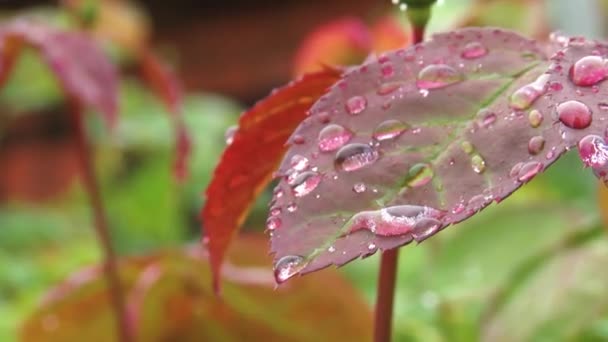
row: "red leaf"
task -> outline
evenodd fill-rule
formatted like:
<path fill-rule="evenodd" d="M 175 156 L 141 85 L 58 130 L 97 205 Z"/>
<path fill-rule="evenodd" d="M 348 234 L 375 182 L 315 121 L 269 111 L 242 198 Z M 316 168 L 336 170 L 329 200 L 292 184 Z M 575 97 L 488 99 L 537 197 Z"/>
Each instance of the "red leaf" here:
<path fill-rule="evenodd" d="M 327 69 L 320 72 L 308 74 L 284 87 L 272 92 L 270 96 L 256 104 L 253 108 L 242 115 L 239 121 L 239 127 L 234 136 L 233 141 L 225 150 L 219 164 L 215 170 L 212 181 L 206 191 L 207 201 L 202 212 L 203 225 L 209 248 L 215 288 L 219 290 L 219 271 L 226 250 L 233 236 L 243 222 L 254 200 L 269 182 L 272 173 L 286 150 L 285 143 L 295 128 L 305 117 L 310 106 L 339 78 L 341 71 L 334 69 Z"/>
<path fill-rule="evenodd" d="M 179 181 L 187 178 L 188 160 L 191 150 L 191 142 L 182 118 L 182 94 L 179 82 L 172 71 L 159 59 L 150 50 L 144 50 L 141 54 L 141 72 L 143 77 L 155 93 L 161 98 L 165 105 L 168 112 L 172 114 L 172 120 L 175 128 L 176 144 L 175 143 L 176 155 L 174 165 L 174 174 Z"/>
<path fill-rule="evenodd" d="M 0 26 L 0 44 L 2 48 L 2 67 L 0 71 L 0 81 L 5 81 L 12 66 L 19 47 L 25 43 L 37 49 L 57 77 L 66 93 L 72 98 L 83 104 L 91 106 L 101 112 L 110 127 L 115 124 L 117 113 L 117 77 L 115 68 L 94 43 L 91 38 L 82 33 L 60 31 L 40 23 L 23 20 L 16 20 Z"/>

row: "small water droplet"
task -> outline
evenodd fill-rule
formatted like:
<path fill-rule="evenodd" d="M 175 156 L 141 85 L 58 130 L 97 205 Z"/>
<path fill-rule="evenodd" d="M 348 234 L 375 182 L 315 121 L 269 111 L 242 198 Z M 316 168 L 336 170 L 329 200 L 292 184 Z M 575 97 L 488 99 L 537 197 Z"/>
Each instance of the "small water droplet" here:
<path fill-rule="evenodd" d="M 293 144 L 300 145 L 304 144 L 306 141 L 304 137 L 301 135 L 297 134 L 293 136 L 291 142 L 292 140 Z"/>
<path fill-rule="evenodd" d="M 378 152 L 368 145 L 359 143 L 354 143 L 342 147 L 336 154 L 334 162 L 336 167 L 340 169 L 348 172 L 357 170 L 368 165 L 372 164 L 377 160 L 379 156 Z"/>
<path fill-rule="evenodd" d="M 280 284 L 286 281 L 290 278 L 297 274 L 306 267 L 307 263 L 305 259 L 301 256 L 293 255 L 289 255 L 281 258 L 275 263 L 274 268 L 274 274 L 276 282 Z"/>
<path fill-rule="evenodd" d="M 557 113 L 560 121 L 566 126 L 575 129 L 582 129 L 587 127 L 591 124 L 592 118 L 592 114 L 590 109 L 586 105 L 578 101 L 572 100 L 561 103 L 557 107 Z"/>
<path fill-rule="evenodd" d="M 433 171 L 430 165 L 425 163 L 417 163 L 410 168 L 408 173 L 408 177 L 406 183 L 407 186 L 412 187 L 418 187 L 423 186 L 429 183 L 432 179 L 434 175 Z"/>
<path fill-rule="evenodd" d="M 353 96 L 346 101 L 346 109 L 349 114 L 354 115 L 360 114 L 362 112 L 367 108 L 367 101 L 365 97 L 361 96 Z"/>
<path fill-rule="evenodd" d="M 521 165 L 520 169 L 518 171 L 517 179 L 521 182 L 526 182 L 530 180 L 540 172 L 541 172 L 543 168 L 543 164 L 539 162 L 535 161 L 533 161 Z"/>
<path fill-rule="evenodd" d="M 462 81 L 463 77 L 456 69 L 444 64 L 431 64 L 420 70 L 417 79 L 416 84 L 418 88 L 426 90 L 440 88 Z"/>
<path fill-rule="evenodd" d="M 544 74 L 539 76 L 535 81 L 529 84 L 525 85 L 517 90 L 510 96 L 509 101 L 509 106 L 514 109 L 518 110 L 522 110 L 526 109 L 531 106 L 534 101 L 545 92 L 546 84 L 550 76 L 548 74 Z"/>
<path fill-rule="evenodd" d="M 545 141 L 543 137 L 541 136 L 533 136 L 529 141 L 528 146 L 528 150 L 530 154 L 535 155 L 539 154 L 543 149 L 544 147 Z"/>
<path fill-rule="evenodd" d="M 461 142 L 461 147 L 464 152 L 468 154 L 471 154 L 474 150 L 474 148 L 472 144 L 468 141 L 465 141 Z"/>
<path fill-rule="evenodd" d="M 234 137 L 236 133 L 238 130 L 238 126 L 234 125 L 227 128 L 224 135 L 226 145 L 231 145 L 234 140 Z"/>
<path fill-rule="evenodd" d="M 273 216 L 277 216 L 281 214 L 281 210 L 282 211 L 280 207 L 274 207 L 270 209 L 270 215 Z"/>
<path fill-rule="evenodd" d="M 606 78 L 608 75 L 608 69 L 606 61 L 601 56 L 587 56 L 580 59 L 573 64 L 569 72 L 570 78 L 575 85 L 582 86 L 591 86 L 595 85 Z"/>
<path fill-rule="evenodd" d="M 452 208 L 451 212 L 456 215 L 460 214 L 461 213 L 465 210 L 466 207 L 464 203 L 462 202 L 460 202 Z"/>
<path fill-rule="evenodd" d="M 318 144 L 320 151 L 327 152 L 335 150 L 341 147 L 345 144 L 352 138 L 353 134 L 347 129 L 342 126 L 335 124 L 330 124 L 322 129 L 319 134 L 318 140 Z"/>
<path fill-rule="evenodd" d="M 391 94 L 392 93 L 399 89 L 403 84 L 402 82 L 388 82 L 380 85 L 377 91 L 377 94 L 382 96 Z"/>
<path fill-rule="evenodd" d="M 386 120 L 378 125 L 374 130 L 372 137 L 377 140 L 381 141 L 393 139 L 399 136 L 409 128 L 408 125 L 398 120 Z"/>
<path fill-rule="evenodd" d="M 336 250 L 334 246 L 329 246 L 328 248 L 328 252 L 330 253 L 334 253 Z"/>
<path fill-rule="evenodd" d="M 297 206 L 294 202 L 290 202 L 287 206 L 287 208 L 286 206 L 288 212 L 292 213 L 296 211 L 297 211 Z"/>
<path fill-rule="evenodd" d="M 475 172 L 479 174 L 483 173 L 485 171 L 486 167 L 485 161 L 480 155 L 476 154 L 471 157 L 471 165 L 474 171 Z"/>
<path fill-rule="evenodd" d="M 487 109 L 483 109 L 479 111 L 477 115 L 480 120 L 480 126 L 486 128 L 490 126 L 496 121 L 497 117 L 497 115 L 493 112 Z"/>
<path fill-rule="evenodd" d="M 370 242 L 367 247 L 369 251 L 370 250 L 374 250 L 376 249 L 376 245 L 374 243 Z"/>
<path fill-rule="evenodd" d="M 293 192 L 296 197 L 301 197 L 306 195 L 313 191 L 317 187 L 321 181 L 321 177 L 318 173 L 310 171 L 302 173 L 295 177 L 293 181 L 292 188 Z"/>
<path fill-rule="evenodd" d="M 281 219 L 275 216 L 272 216 L 268 218 L 266 222 L 266 228 L 271 231 L 276 229 L 280 228 L 282 223 Z"/>
<path fill-rule="evenodd" d="M 388 78 L 393 76 L 394 74 L 394 67 L 390 64 L 386 64 L 381 67 L 381 72 L 383 77 Z"/>
<path fill-rule="evenodd" d="M 605 139 L 597 135 L 587 135 L 579 141 L 578 146 L 579 154 L 583 162 L 586 166 L 596 168 L 600 168 L 606 166 L 606 162 L 608 161 L 608 146 L 606 143 Z"/>
<path fill-rule="evenodd" d="M 356 193 L 362 193 L 366 191 L 366 185 L 363 183 L 355 183 L 353 187 L 353 191 Z"/>
<path fill-rule="evenodd" d="M 531 110 L 528 116 L 528 119 L 531 127 L 535 128 L 539 127 L 543 120 L 543 116 L 541 112 L 535 109 L 534 109 L 532 110 Z"/>
<path fill-rule="evenodd" d="M 608 111 L 608 103 L 605 102 L 601 102 L 597 104 L 598 108 L 603 111 Z"/>
<path fill-rule="evenodd" d="M 309 160 L 305 157 L 297 154 L 293 156 L 292 157 L 290 162 L 291 168 L 292 168 L 297 171 L 302 171 L 309 167 Z"/>
<path fill-rule="evenodd" d="M 325 111 L 318 113 L 316 116 L 320 123 L 325 124 L 330 122 L 330 114 L 326 111 Z"/>
<path fill-rule="evenodd" d="M 474 42 L 467 43 L 463 49 L 462 54 L 461 52 L 461 57 L 465 59 L 474 59 L 479 58 L 485 56 L 488 52 L 487 48 L 479 42 L 473 41 Z"/>

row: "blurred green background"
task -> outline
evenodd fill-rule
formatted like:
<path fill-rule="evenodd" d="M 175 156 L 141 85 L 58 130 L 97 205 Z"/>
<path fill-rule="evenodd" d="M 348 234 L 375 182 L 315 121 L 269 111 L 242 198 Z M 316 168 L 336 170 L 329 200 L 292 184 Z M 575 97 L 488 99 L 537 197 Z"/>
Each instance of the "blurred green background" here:
<path fill-rule="evenodd" d="M 396 341 L 550 341 L 565 340 L 608 341 L 608 241 L 597 196 L 598 183 L 572 152 L 503 203 L 492 206 L 462 224 L 450 228 L 420 245 L 411 245 L 401 250 L 394 325 Z M 132 73 L 128 51 L 110 41 L 104 46 L 118 64 L 125 65 L 120 89 L 121 109 L 118 129 L 108 132 L 97 115 L 87 115 L 89 132 L 95 147 L 97 168 L 108 212 L 115 246 L 122 255 L 139 255 L 200 240 L 197 214 L 204 201 L 202 194 L 225 145 L 224 131 L 236 122 L 241 111 L 289 77 L 289 64 L 278 71 L 268 70 L 268 79 L 235 78 L 228 69 L 209 76 L 234 78 L 234 84 L 208 81 L 212 86 L 186 79 L 184 117 L 194 143 L 189 178 L 181 185 L 172 178 L 173 132 L 163 106 Z M 57 172 L 68 175 L 68 182 L 43 196 L 18 182 L 31 182 L 23 173 L 28 164 L 57 159 L 35 155 L 39 136 L 21 137 L 21 126 L 50 126 L 52 143 L 71 141 L 62 125 L 63 99 L 51 74 L 31 50 L 20 61 L 8 84 L 0 92 L 0 302 L 0 341 L 14 341 L 22 321 L 36 310 L 45 291 L 78 269 L 100 261 L 100 252 L 93 233 L 87 199 L 69 164 Z M 608 29 L 608 1 L 445 0 L 435 7 L 429 31 L 435 32 L 465 25 L 491 25 L 514 29 L 540 39 L 553 30 L 605 39 Z M 339 270 L 362 294 L 371 307 L 374 301 L 378 260 L 377 255 L 348 265 Z M 302 4 L 266 1 L 257 8 L 205 3 L 200 6 L 223 7 L 227 28 L 237 37 L 242 28 L 230 20 L 243 12 L 266 19 L 276 6 L 282 13 L 299 10 Z M 2 17 L 36 14 L 60 27 L 75 28 L 65 8 L 32 2 L 32 6 L 7 7 Z M 164 53 L 180 67 L 181 75 L 189 73 L 187 53 L 171 46 L 176 23 L 164 32 L 161 23 L 170 21 L 162 18 L 146 24 L 154 26 Z M 262 232 L 268 193 L 257 202 L 245 230 Z M 284 57 L 267 47 L 242 54 L 240 63 L 256 69 L 250 55 Z M 394 15 L 408 29 L 404 17 L 387 1 L 379 1 L 374 15 Z M 300 43 L 285 34 L 276 39 L 291 39 L 280 48 L 292 51 Z M 145 0 L 139 10 L 142 16 L 154 19 L 154 4 L 147 8 Z M 327 16 L 358 15 L 341 10 L 349 6 L 338 5 Z M 34 155 L 25 161 L 12 156 L 28 152 Z M 187 10 L 193 2 L 181 1 Z M 58 119 L 47 123 L 45 115 Z M 310 4 L 322 10 L 323 4 Z M 25 164 L 22 168 L 8 162 Z"/>

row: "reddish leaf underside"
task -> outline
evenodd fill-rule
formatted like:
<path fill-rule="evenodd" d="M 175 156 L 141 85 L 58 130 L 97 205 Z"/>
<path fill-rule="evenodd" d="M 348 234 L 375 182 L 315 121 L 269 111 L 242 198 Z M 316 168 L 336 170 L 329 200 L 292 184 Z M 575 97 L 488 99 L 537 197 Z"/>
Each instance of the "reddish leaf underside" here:
<path fill-rule="evenodd" d="M 3 24 L 0 28 L 1 65 L 0 70 L 0 85 L 7 79 L 12 67 L 21 47 L 26 44 L 38 50 L 45 61 L 57 77 L 66 93 L 74 100 L 94 108 L 102 113 L 107 124 L 111 127 L 115 124 L 117 113 L 117 77 L 115 68 L 93 42 L 91 38 L 81 33 L 60 31 L 54 28 L 36 22 L 24 20 L 16 20 Z"/>
<path fill-rule="evenodd" d="M 174 127 L 176 139 L 174 169 L 174 174 L 178 180 L 183 180 L 187 177 L 188 167 L 188 160 L 191 150 L 191 142 L 186 129 L 182 116 L 182 94 L 179 82 L 172 71 L 158 58 L 150 50 L 144 50 L 140 56 L 140 62 L 141 72 L 143 77 L 151 88 L 159 97 L 163 102 L 172 119 Z"/>
<path fill-rule="evenodd" d="M 226 250 L 235 233 L 243 222 L 255 198 L 268 183 L 273 172 L 286 150 L 285 143 L 297 125 L 305 118 L 310 107 L 328 88 L 339 79 L 341 71 L 336 69 L 327 69 L 320 72 L 305 75 L 300 79 L 274 91 L 270 96 L 259 102 L 251 109 L 241 116 L 238 129 L 234 135 L 232 143 L 225 150 L 221 160 L 214 173 L 212 181 L 206 191 L 207 200 L 202 212 L 203 227 L 209 249 L 215 287 L 219 290 L 219 271 Z"/>
<path fill-rule="evenodd" d="M 335 272 L 327 272 L 290 286 L 275 290 L 270 271 L 266 240 L 262 237 L 247 236 L 239 239 L 232 247 L 225 270 L 227 281 L 224 289 L 228 295 L 222 299 L 217 298 L 209 285 L 210 272 L 205 253 L 201 248 L 167 251 L 143 257 L 123 259 L 121 263 L 121 273 L 128 296 L 128 305 L 132 326 L 138 341 L 214 341 L 218 340 L 325 341 L 344 339 L 355 341 L 367 341 L 371 339 L 371 324 L 369 308 L 345 279 Z M 26 341 L 107 341 L 115 337 L 107 291 L 101 268 L 90 268 L 76 274 L 53 290 L 41 306 L 25 323 L 21 331 L 21 340 Z"/>
<path fill-rule="evenodd" d="M 272 251 L 275 255 L 275 276 L 279 283 L 299 273 L 307 273 L 332 265 L 341 265 L 355 258 L 406 244 L 413 240 L 422 241 L 447 226 L 464 220 L 494 201 L 500 201 L 545 168 L 566 150 L 550 118 L 540 119 L 525 109 L 549 87 L 546 76 L 539 78 L 549 65 L 546 55 L 535 42 L 504 30 L 471 28 L 433 36 L 431 40 L 410 48 L 385 54 L 351 71 L 311 108 L 312 113 L 296 130 L 293 137 L 305 137 L 305 144 L 291 144 L 278 173 L 282 176 L 271 205 Z"/>

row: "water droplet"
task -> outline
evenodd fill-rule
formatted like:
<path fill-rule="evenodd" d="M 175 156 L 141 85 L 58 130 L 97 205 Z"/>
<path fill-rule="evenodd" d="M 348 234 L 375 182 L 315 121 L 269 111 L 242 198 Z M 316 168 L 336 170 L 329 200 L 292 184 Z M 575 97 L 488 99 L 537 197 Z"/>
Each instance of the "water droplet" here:
<path fill-rule="evenodd" d="M 479 58 L 485 56 L 488 52 L 487 48 L 480 43 L 478 42 L 473 41 L 465 45 L 461 54 L 461 57 L 465 59 L 474 59 Z"/>
<path fill-rule="evenodd" d="M 476 154 L 471 157 L 471 165 L 473 169 L 476 173 L 480 174 L 484 172 L 486 167 L 485 161 L 480 155 Z"/>
<path fill-rule="evenodd" d="M 300 145 L 304 144 L 306 141 L 304 137 L 301 135 L 297 134 L 293 136 L 292 139 L 293 144 Z"/>
<path fill-rule="evenodd" d="M 474 148 L 472 144 L 468 141 L 465 141 L 461 142 L 461 147 L 464 152 L 468 154 L 470 154 L 473 152 Z"/>
<path fill-rule="evenodd" d="M 535 155 L 539 154 L 543 149 L 544 147 L 545 141 L 543 137 L 541 136 L 533 136 L 529 141 L 528 146 L 528 150 L 530 154 Z"/>
<path fill-rule="evenodd" d="M 582 86 L 592 86 L 605 79 L 608 75 L 608 68 L 604 59 L 599 56 L 586 56 L 575 62 L 570 69 L 570 78 L 575 85 Z"/>
<path fill-rule="evenodd" d="M 518 171 L 517 180 L 521 182 L 526 182 L 530 180 L 540 172 L 543 168 L 543 164 L 539 162 L 533 161 L 521 165 L 521 166 Z"/>
<path fill-rule="evenodd" d="M 548 74 L 544 74 L 539 76 L 535 81 L 529 84 L 525 85 L 514 92 L 510 97 L 509 101 L 509 106 L 514 109 L 518 110 L 522 110 L 526 109 L 531 106 L 534 101 L 541 95 L 545 92 L 546 84 L 550 76 Z"/>
<path fill-rule="evenodd" d="M 411 233 L 413 238 L 418 242 L 420 242 L 426 239 L 436 233 L 442 225 L 440 221 L 434 218 L 423 218 L 416 223 L 412 229 Z"/>
<path fill-rule="evenodd" d="M 524 164 L 525 163 L 520 162 L 516 164 L 515 164 L 510 171 L 509 176 L 512 178 L 514 178 L 518 176 L 519 172 Z"/>
<path fill-rule="evenodd" d="M 394 74 L 394 67 L 390 64 L 386 64 L 381 67 L 381 72 L 383 77 L 388 78 L 393 76 Z"/>
<path fill-rule="evenodd" d="M 343 147 L 336 153 L 335 162 L 335 166 L 338 168 L 348 172 L 357 170 L 361 168 L 374 163 L 379 158 L 378 152 L 368 145 L 359 143 L 353 143 Z"/>
<path fill-rule="evenodd" d="M 281 258 L 275 263 L 274 268 L 274 274 L 276 282 L 280 284 L 286 281 L 298 273 L 306 267 L 307 263 L 305 259 L 301 256 L 293 255 L 289 255 Z"/>
<path fill-rule="evenodd" d="M 529 122 L 531 127 L 535 128 L 539 127 L 543 120 L 543 116 L 541 112 L 535 109 L 534 109 L 532 110 L 531 110 L 528 116 Z"/>
<path fill-rule="evenodd" d="M 287 206 L 287 208 L 286 206 L 288 212 L 292 213 L 296 211 L 297 211 L 297 206 L 294 202 L 290 202 Z"/>
<path fill-rule="evenodd" d="M 598 108 L 603 111 L 608 111 L 608 103 L 602 102 L 601 102 L 597 104 Z"/>
<path fill-rule="evenodd" d="M 427 206 L 405 205 L 398 205 L 374 211 L 366 211 L 356 214 L 348 223 L 349 228 L 348 231 L 350 233 L 358 230 L 365 229 L 369 230 L 377 235 L 384 236 L 393 236 L 400 235 L 412 232 L 419 223 L 421 228 L 426 225 L 427 219 L 441 219 L 445 214 L 444 212 Z"/>
<path fill-rule="evenodd" d="M 366 185 L 363 183 L 355 183 L 353 187 L 353 191 L 356 193 L 362 193 L 366 191 Z"/>
<path fill-rule="evenodd" d="M 386 120 L 378 125 L 374 130 L 372 137 L 378 141 L 382 141 L 386 140 L 393 139 L 399 136 L 409 128 L 408 125 L 398 120 Z"/>
<path fill-rule="evenodd" d="M 346 101 L 346 109 L 349 114 L 354 115 L 360 114 L 362 112 L 367 108 L 367 101 L 365 97 L 361 96 L 353 96 Z"/>
<path fill-rule="evenodd" d="M 377 94 L 382 96 L 390 94 L 394 92 L 400 88 L 403 84 L 402 82 L 388 82 L 380 85 L 377 91 Z"/>
<path fill-rule="evenodd" d="M 306 195 L 313 191 L 319 184 L 321 180 L 321 176 L 318 173 L 310 171 L 302 173 L 295 177 L 293 181 L 292 188 L 293 192 L 296 197 L 301 197 Z"/>
<path fill-rule="evenodd" d="M 420 71 L 417 78 L 416 84 L 419 89 L 426 89 L 424 90 L 440 88 L 462 81 L 463 77 L 456 69 L 444 64 L 431 64 L 421 70 Z"/>
<path fill-rule="evenodd" d="M 605 167 L 608 160 L 608 146 L 606 143 L 605 139 L 597 135 L 587 135 L 579 141 L 578 145 L 579 153 L 581 159 L 585 165 L 590 167 L 597 168 Z"/>
<path fill-rule="evenodd" d="M 334 253 L 336 250 L 334 246 L 329 246 L 328 248 L 328 252 L 330 253 Z"/>
<path fill-rule="evenodd" d="M 317 114 L 317 119 L 318 119 L 320 123 L 325 124 L 330 122 L 330 114 L 326 111 L 324 111 Z"/>
<path fill-rule="evenodd" d="M 462 213 L 466 207 L 464 203 L 461 202 L 452 208 L 451 212 L 456 215 Z"/>
<path fill-rule="evenodd" d="M 272 216 L 268 218 L 266 222 L 266 228 L 271 231 L 276 229 L 280 228 L 282 223 L 281 219 L 275 216 Z"/>
<path fill-rule="evenodd" d="M 290 163 L 291 167 L 295 170 L 298 171 L 302 171 L 309 167 L 309 160 L 305 157 L 297 154 L 293 156 L 292 157 Z"/>
<path fill-rule="evenodd" d="M 410 168 L 408 174 L 407 183 L 406 181 L 407 186 L 412 187 L 418 187 L 423 186 L 429 183 L 432 179 L 434 175 L 433 171 L 430 165 L 425 163 L 417 163 Z"/>
<path fill-rule="evenodd" d="M 592 119 L 592 115 L 590 109 L 584 104 L 578 101 L 572 100 L 561 103 L 557 107 L 557 113 L 560 121 L 566 126 L 575 129 L 582 129 L 588 127 L 591 123 Z"/>
<path fill-rule="evenodd" d="M 497 117 L 497 115 L 493 112 L 487 109 L 482 109 L 477 114 L 480 119 L 480 126 L 486 128 L 490 126 L 496 121 Z"/>
<path fill-rule="evenodd" d="M 238 126 L 234 125 L 227 128 L 224 135 L 226 145 L 231 145 L 234 140 L 234 137 L 236 133 L 238 130 Z"/>
<path fill-rule="evenodd" d="M 376 245 L 374 243 L 370 242 L 367 247 L 369 251 L 370 250 L 374 250 L 376 249 Z"/>
<path fill-rule="evenodd" d="M 327 152 L 335 150 L 341 147 L 345 144 L 352 138 L 353 134 L 347 129 L 342 126 L 335 124 L 330 124 L 322 129 L 319 134 L 318 140 L 318 144 L 320 151 Z"/>
<path fill-rule="evenodd" d="M 270 215 L 273 216 L 277 216 L 281 214 L 281 210 L 282 211 L 280 207 L 274 207 L 270 209 Z"/>

